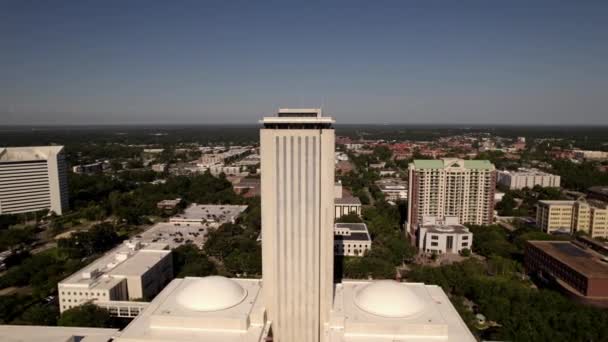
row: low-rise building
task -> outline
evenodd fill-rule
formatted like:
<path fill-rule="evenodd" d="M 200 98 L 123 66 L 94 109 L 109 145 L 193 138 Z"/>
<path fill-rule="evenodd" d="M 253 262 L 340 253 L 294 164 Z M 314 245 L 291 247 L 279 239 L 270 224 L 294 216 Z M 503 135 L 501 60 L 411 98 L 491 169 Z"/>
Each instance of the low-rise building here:
<path fill-rule="evenodd" d="M 95 163 L 76 165 L 72 167 L 72 172 L 78 174 L 94 174 L 103 172 L 104 168 L 104 163 L 102 162 L 95 162 Z"/>
<path fill-rule="evenodd" d="M 408 186 L 407 182 L 400 179 L 384 179 L 375 182 L 375 183 L 384 195 L 386 201 L 396 202 L 400 200 L 407 200 L 408 196 Z"/>
<path fill-rule="evenodd" d="M 175 198 L 177 199 L 159 201 L 157 204 L 157 208 L 163 210 L 169 211 L 174 210 L 182 203 L 182 199 L 180 198 Z"/>
<path fill-rule="evenodd" d="M 604 306 L 608 305 L 608 266 L 602 256 L 585 247 L 569 241 L 528 241 L 524 250 L 524 262 L 526 270 L 530 273 L 538 275 L 543 279 L 553 281 L 569 294 L 586 301 Z"/>
<path fill-rule="evenodd" d="M 537 185 L 543 187 L 560 187 L 560 176 L 551 174 L 535 169 L 520 168 L 518 171 L 506 171 L 508 170 L 497 171 L 497 182 L 507 187 L 512 190 L 527 188 L 532 188 Z"/>
<path fill-rule="evenodd" d="M 156 295 L 173 278 L 173 266 L 171 253 L 166 244 L 160 244 L 154 243 L 145 245 L 137 241 L 127 241 L 87 266 L 58 283 L 59 307 L 61 312 L 85 303 L 116 301 L 144 300 L 149 299 Z"/>
<path fill-rule="evenodd" d="M 608 186 L 592 186 L 594 187 L 590 187 L 587 191 L 588 197 L 591 198 L 603 201 L 608 202 Z"/>
<path fill-rule="evenodd" d="M 608 159 L 608 152 L 604 151 L 581 150 L 580 150 L 574 150 L 574 156 L 576 159 L 583 160 L 604 160 Z"/>
<path fill-rule="evenodd" d="M 169 222 L 175 226 L 210 228 L 217 228 L 222 224 L 230 222 L 234 223 L 238 216 L 247 209 L 247 205 L 221 205 L 199 204 L 195 203 L 186 208 L 183 213 L 175 215 L 169 219 Z"/>
<path fill-rule="evenodd" d="M 560 232 L 573 234 L 578 231 L 582 231 L 595 238 L 598 237 L 608 238 L 608 205 L 604 202 L 593 200 L 579 200 L 575 201 L 561 200 L 544 200 L 538 202 L 536 218 L 537 226 L 546 233 L 551 233 Z"/>
<path fill-rule="evenodd" d="M 473 235 L 468 228 L 458 223 L 458 217 L 447 217 L 440 220 L 433 217 L 425 217 L 422 224 L 418 226 L 417 237 L 417 244 L 420 251 L 424 253 L 446 254 L 447 253 L 458 253 L 465 249 L 471 249 L 473 242 Z"/>
<path fill-rule="evenodd" d="M 245 197 L 254 197 L 260 195 L 260 190 L 261 182 L 260 178 L 240 178 L 238 181 L 234 183 L 233 187 L 236 193 L 243 195 Z"/>
<path fill-rule="evenodd" d="M 343 216 L 351 213 L 355 213 L 356 215 L 361 216 L 362 205 L 360 200 L 356 197 L 349 196 L 347 197 L 335 198 L 335 220 Z"/>
<path fill-rule="evenodd" d="M 336 223 L 334 227 L 334 251 L 336 255 L 349 256 L 362 256 L 371 250 L 371 238 L 365 223 Z"/>
<path fill-rule="evenodd" d="M 152 170 L 156 172 L 161 173 L 166 172 L 168 169 L 168 165 L 164 163 L 156 163 L 158 164 L 153 164 L 151 167 Z"/>

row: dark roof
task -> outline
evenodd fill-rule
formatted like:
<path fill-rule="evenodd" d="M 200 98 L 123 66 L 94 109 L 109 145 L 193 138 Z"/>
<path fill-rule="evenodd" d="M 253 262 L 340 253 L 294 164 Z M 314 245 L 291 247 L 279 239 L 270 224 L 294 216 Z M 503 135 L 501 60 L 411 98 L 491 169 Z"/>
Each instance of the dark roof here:
<path fill-rule="evenodd" d="M 335 227 L 340 228 L 348 228 L 351 232 L 354 231 L 367 232 L 367 227 L 365 223 L 335 223 Z"/>
<path fill-rule="evenodd" d="M 334 240 L 350 241 L 370 241 L 370 240 L 367 233 L 363 233 L 355 232 L 356 233 L 352 233 L 349 235 L 336 235 L 334 236 Z"/>
<path fill-rule="evenodd" d="M 547 254 L 578 272 L 590 278 L 608 278 L 608 264 L 602 261 L 600 256 L 590 251 L 568 241 L 529 241 L 529 244 L 539 249 Z"/>
<path fill-rule="evenodd" d="M 608 186 L 593 186 L 589 188 L 588 187 L 588 191 L 604 195 L 608 195 Z"/>
<path fill-rule="evenodd" d="M 359 198 L 355 197 L 343 197 L 341 198 L 335 198 L 335 204 L 346 204 L 357 205 L 361 205 L 361 202 Z"/>

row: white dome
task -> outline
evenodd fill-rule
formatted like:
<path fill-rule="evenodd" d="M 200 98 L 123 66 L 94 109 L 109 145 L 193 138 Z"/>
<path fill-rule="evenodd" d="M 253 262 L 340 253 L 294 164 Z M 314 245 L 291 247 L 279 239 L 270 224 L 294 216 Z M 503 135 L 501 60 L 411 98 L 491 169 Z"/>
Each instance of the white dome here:
<path fill-rule="evenodd" d="M 192 280 L 177 294 L 176 299 L 177 303 L 186 308 L 195 311 L 217 311 L 226 309 L 234 306 L 243 301 L 248 292 L 236 282 L 227 278 L 219 276 L 209 276 L 200 279 Z"/>
<path fill-rule="evenodd" d="M 392 280 L 381 280 L 372 283 L 357 291 L 355 295 L 355 304 L 361 309 L 367 312 L 378 316 L 387 317 L 404 317 L 413 315 L 423 310 L 425 306 L 424 301 L 410 289 L 404 285 Z"/>

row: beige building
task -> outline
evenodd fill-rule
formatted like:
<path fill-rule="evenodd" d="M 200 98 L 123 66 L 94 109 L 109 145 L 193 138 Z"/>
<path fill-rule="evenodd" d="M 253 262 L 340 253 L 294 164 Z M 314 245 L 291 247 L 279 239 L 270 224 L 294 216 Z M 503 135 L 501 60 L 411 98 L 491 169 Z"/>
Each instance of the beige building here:
<path fill-rule="evenodd" d="M 59 307 L 61 312 L 85 303 L 138 300 L 151 298 L 159 292 L 173 277 L 173 266 L 171 253 L 166 244 L 154 244 L 143 245 L 137 241 L 127 241 L 87 266 L 58 283 Z"/>
<path fill-rule="evenodd" d="M 550 233 L 558 231 L 563 232 L 574 233 L 578 231 L 584 231 L 592 237 L 599 237 L 608 238 L 608 208 L 606 203 L 593 200 L 585 200 L 571 201 L 556 200 L 552 201 L 539 201 L 537 205 L 537 213 L 536 218 L 537 222 L 537 226 L 545 232 Z"/>
<path fill-rule="evenodd" d="M 276 341 L 311 342 L 320 341 L 325 322 L 329 321 L 333 291 L 333 271 L 334 171 L 335 136 L 332 117 L 323 117 L 320 109 L 280 109 L 276 117 L 267 117 L 262 120 L 263 127 L 260 132 L 263 266 L 264 295 L 269 318 L 273 323 L 273 331 Z"/>
<path fill-rule="evenodd" d="M 508 187 L 509 189 L 516 190 L 514 189 L 532 188 L 537 185 L 543 187 L 560 187 L 560 176 L 551 174 L 535 169 L 520 168 L 518 171 L 497 171 L 497 179 L 498 183 Z"/>
<path fill-rule="evenodd" d="M 68 208 L 68 195 L 67 172 L 63 146 L 38 146 L 36 147 L 18 147 L 0 148 L 0 214 L 13 214 L 37 211 L 47 209 L 59 215 L 63 214 Z"/>
<path fill-rule="evenodd" d="M 360 200 L 356 197 L 343 197 L 335 199 L 335 218 L 337 219 L 345 215 L 352 213 L 356 214 L 357 216 L 361 216 L 362 210 L 362 205 Z"/>
<path fill-rule="evenodd" d="M 486 160 L 473 160 L 451 159 L 446 158 L 441 160 L 416 160 L 409 164 L 408 230 L 411 236 L 415 236 L 415 229 L 425 216 L 442 218 L 449 216 L 456 216 L 461 223 L 484 224 L 489 224 L 493 222 L 494 208 L 494 197 L 496 181 L 496 173 L 494 165 Z"/>

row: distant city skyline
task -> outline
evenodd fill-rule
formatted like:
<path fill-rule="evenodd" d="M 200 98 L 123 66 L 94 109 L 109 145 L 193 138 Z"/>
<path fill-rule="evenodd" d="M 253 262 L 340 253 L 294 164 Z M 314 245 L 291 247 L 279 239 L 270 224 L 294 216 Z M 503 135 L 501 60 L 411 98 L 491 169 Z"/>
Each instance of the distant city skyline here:
<path fill-rule="evenodd" d="M 230 2 L 128 2 L 112 1 L 93 3 L 73 1 L 37 2 L 7 1 L 0 9 L 0 125 L 175 124 L 252 124 L 280 107 L 303 107 L 320 106 L 342 124 L 437 124 L 608 125 L 608 112 L 605 99 L 608 87 L 608 45 L 604 42 L 608 34 L 608 3 L 602 1 L 559 3 L 552 1 L 493 3 L 477 1 L 427 3 L 342 1 L 327 4 Z"/>

